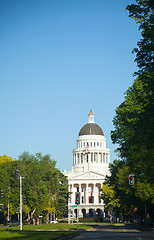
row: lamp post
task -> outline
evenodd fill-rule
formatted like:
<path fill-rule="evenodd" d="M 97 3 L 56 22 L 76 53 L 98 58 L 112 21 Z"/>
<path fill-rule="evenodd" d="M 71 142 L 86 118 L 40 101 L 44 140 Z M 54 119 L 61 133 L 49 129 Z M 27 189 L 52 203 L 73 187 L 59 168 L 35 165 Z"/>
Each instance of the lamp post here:
<path fill-rule="evenodd" d="M 23 179 L 25 178 L 20 175 L 19 177 L 19 171 L 17 168 L 15 171 L 16 178 L 19 179 L 20 179 L 20 230 L 22 230 L 22 179 Z"/>
<path fill-rule="evenodd" d="M 23 212 L 22 205 L 22 179 L 23 179 L 25 178 L 20 175 L 20 230 L 22 230 L 22 210 Z"/>
<path fill-rule="evenodd" d="M 8 222 L 10 220 L 9 217 L 9 199 L 10 187 L 8 187 Z"/>
<path fill-rule="evenodd" d="M 20 176 L 20 230 L 22 230 L 22 176 Z"/>

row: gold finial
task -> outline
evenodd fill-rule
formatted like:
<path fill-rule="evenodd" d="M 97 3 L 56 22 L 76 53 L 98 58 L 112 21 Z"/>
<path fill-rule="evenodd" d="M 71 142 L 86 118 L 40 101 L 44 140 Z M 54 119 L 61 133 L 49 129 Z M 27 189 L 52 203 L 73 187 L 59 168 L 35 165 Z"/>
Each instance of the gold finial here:
<path fill-rule="evenodd" d="M 92 110 L 91 108 L 90 111 L 90 112 L 88 116 L 91 115 L 93 115 Z"/>

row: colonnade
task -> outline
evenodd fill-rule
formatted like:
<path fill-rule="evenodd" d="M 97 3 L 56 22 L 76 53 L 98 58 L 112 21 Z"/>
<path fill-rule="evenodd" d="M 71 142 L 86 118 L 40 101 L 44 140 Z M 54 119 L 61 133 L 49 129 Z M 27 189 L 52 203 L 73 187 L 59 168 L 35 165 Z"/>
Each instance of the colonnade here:
<path fill-rule="evenodd" d="M 81 152 L 75 153 L 74 151 L 73 156 L 73 165 L 83 163 L 110 163 L 110 154 L 106 152 Z"/>
<path fill-rule="evenodd" d="M 88 207 L 84 208 L 80 207 L 78 209 L 79 218 L 90 217 L 101 217 L 103 218 L 105 213 L 104 212 L 104 207 L 102 206 L 101 208 L 97 207 L 96 208 L 94 207 Z M 70 221 L 72 218 L 76 218 L 77 216 L 77 209 L 75 208 L 70 207 L 69 209 L 68 207 L 68 215 L 69 219 L 71 217 Z"/>
<path fill-rule="evenodd" d="M 102 187 L 103 183 L 81 183 L 83 184 L 74 183 L 69 185 L 69 189 L 68 189 L 72 194 L 71 193 L 71 198 L 69 200 L 69 205 L 71 205 L 75 204 L 75 196 L 76 192 L 79 192 L 80 194 L 80 205 L 88 205 L 92 204 L 95 205 L 99 205 L 103 202 L 102 201 L 100 197 L 100 190 Z"/>

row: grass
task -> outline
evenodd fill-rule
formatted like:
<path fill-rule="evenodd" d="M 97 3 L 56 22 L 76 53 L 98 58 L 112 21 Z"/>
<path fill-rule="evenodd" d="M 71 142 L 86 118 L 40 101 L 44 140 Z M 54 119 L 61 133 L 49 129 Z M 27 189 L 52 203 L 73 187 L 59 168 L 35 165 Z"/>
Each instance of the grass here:
<path fill-rule="evenodd" d="M 59 232 L 55 231 L 57 232 L 45 231 L 41 232 L 33 231 L 28 231 L 22 230 L 24 231 L 17 230 L 13 230 L 9 229 L 11 230 L 5 230 L 0 232 L 0 239 L 3 240 L 9 239 L 12 240 L 27 240 L 25 239 L 32 240 L 52 240 L 67 236 L 74 234 L 73 232 L 62 232 L 64 231 Z"/>
<path fill-rule="evenodd" d="M 32 225 L 25 225 L 23 226 L 23 230 L 35 230 L 39 229 L 48 230 L 77 230 L 77 224 L 70 224 L 70 225 L 67 223 L 60 223 L 56 224 L 48 224 Z M 6 227 L 0 228 L 0 233 L 3 228 L 3 230 L 7 230 L 11 229 L 14 230 L 18 230 L 21 228 L 18 226 L 14 227 Z M 88 225 L 84 224 L 79 224 L 79 229 L 82 229 L 86 230 L 90 228 L 90 227 L 89 223 Z"/>
<path fill-rule="evenodd" d="M 76 224 L 72 224 L 68 225 L 67 223 L 59 223 L 57 224 L 50 224 L 30 225 L 24 225 L 22 231 L 19 230 L 19 226 L 13 227 L 1 227 L 0 230 L 0 239 L 3 240 L 9 239 L 14 240 L 26 240 L 24 239 L 33 240 L 49 240 L 56 239 L 70 235 L 77 233 L 70 230 L 77 230 L 77 226 Z M 90 228 L 91 227 L 90 225 L 80 224 L 79 225 L 79 229 L 83 229 L 86 230 Z"/>

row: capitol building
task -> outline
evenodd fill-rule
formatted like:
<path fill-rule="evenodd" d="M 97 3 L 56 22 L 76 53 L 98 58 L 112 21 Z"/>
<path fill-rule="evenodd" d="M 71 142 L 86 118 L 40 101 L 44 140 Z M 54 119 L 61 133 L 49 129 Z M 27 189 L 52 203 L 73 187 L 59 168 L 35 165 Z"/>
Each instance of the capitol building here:
<path fill-rule="evenodd" d="M 100 197 L 101 193 L 101 189 L 105 180 L 106 175 L 110 175 L 109 169 L 110 157 L 110 149 L 106 148 L 106 139 L 102 130 L 94 121 L 94 116 L 91 110 L 88 116 L 88 122 L 80 129 L 78 137 L 76 141 L 77 145 L 73 152 L 73 166 L 71 171 L 63 171 L 64 175 L 67 176 L 68 182 L 68 189 L 70 193 L 70 197 L 68 201 L 68 211 L 70 215 L 77 216 L 76 201 L 76 194 L 79 193 L 79 198 L 78 213 L 80 218 L 89 217 L 104 217 L 104 205 L 103 201 Z"/>

